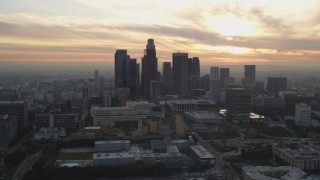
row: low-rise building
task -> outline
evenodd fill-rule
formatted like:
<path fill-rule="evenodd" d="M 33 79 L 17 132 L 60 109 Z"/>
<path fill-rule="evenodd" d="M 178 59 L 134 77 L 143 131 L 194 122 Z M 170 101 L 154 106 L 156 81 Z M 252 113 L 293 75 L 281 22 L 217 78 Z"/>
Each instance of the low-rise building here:
<path fill-rule="evenodd" d="M 243 167 L 242 170 L 242 178 L 245 180 L 266 180 L 264 179 L 273 180 L 297 180 L 304 179 L 307 175 L 306 173 L 298 168 L 293 167 L 289 166 L 281 166 L 277 167 L 267 166 L 253 166 L 249 167 Z"/>
<path fill-rule="evenodd" d="M 148 117 L 145 119 L 140 119 L 138 122 L 138 133 L 141 135 L 147 134 L 154 133 L 158 134 L 161 133 L 161 118 L 159 117 Z"/>
<path fill-rule="evenodd" d="M 111 166 L 128 165 L 134 165 L 135 163 L 135 156 L 133 153 L 125 152 L 118 152 L 116 153 L 95 153 L 93 156 L 93 166 Z"/>
<path fill-rule="evenodd" d="M 40 128 L 39 131 L 35 132 L 34 135 L 34 140 L 57 140 L 62 139 L 66 136 L 66 132 L 64 128 L 48 128 L 42 127 L 44 128 Z"/>
<path fill-rule="evenodd" d="M 212 105 L 216 105 L 214 101 L 206 100 L 185 99 L 179 99 L 177 100 L 170 100 L 169 99 L 168 104 L 172 111 L 181 112 L 188 112 L 199 111 L 208 110 L 212 108 Z"/>
<path fill-rule="evenodd" d="M 106 126 L 113 126 L 114 124 L 126 122 L 138 122 L 139 119 L 144 119 L 150 116 L 159 117 L 161 118 L 165 115 L 159 109 L 155 108 L 157 106 L 153 103 L 139 102 L 136 103 L 132 102 L 127 102 L 127 105 L 123 107 L 92 107 L 90 111 L 90 113 L 93 117 L 94 125 L 97 126 L 103 125 Z"/>
<path fill-rule="evenodd" d="M 214 112 L 208 111 L 199 111 L 195 112 L 188 112 L 184 113 L 185 116 L 187 120 L 192 121 L 196 123 L 213 123 L 218 124 L 222 123 L 222 117 L 218 114 Z"/>
<path fill-rule="evenodd" d="M 320 146 L 318 145 L 311 144 L 307 143 L 301 144 L 303 143 L 299 143 L 294 147 L 295 146 L 277 145 L 273 145 L 272 151 L 273 155 L 281 159 L 292 166 L 295 167 L 299 168 L 303 170 L 320 170 Z"/>
<path fill-rule="evenodd" d="M 196 145 L 194 146 L 190 146 L 190 153 L 194 159 L 199 165 L 204 166 L 214 166 L 216 162 L 216 160 L 215 156 L 210 153 L 209 151 L 202 146 L 200 145 Z"/>
<path fill-rule="evenodd" d="M 130 144 L 131 144 L 130 140 L 108 140 L 104 141 L 95 141 L 95 148 L 96 152 L 120 152 L 129 151 L 130 149 Z"/>

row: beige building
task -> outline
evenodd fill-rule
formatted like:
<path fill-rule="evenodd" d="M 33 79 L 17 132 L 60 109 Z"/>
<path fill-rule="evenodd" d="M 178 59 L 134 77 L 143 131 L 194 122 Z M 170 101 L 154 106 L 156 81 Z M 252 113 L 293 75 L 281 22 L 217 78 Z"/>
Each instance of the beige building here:
<path fill-rule="evenodd" d="M 185 135 L 185 131 L 184 124 L 183 116 L 178 114 L 176 117 L 175 123 L 176 127 L 175 126 L 177 136 L 182 137 L 186 136 Z"/>
<path fill-rule="evenodd" d="M 320 170 L 320 146 L 306 143 L 299 143 L 295 145 L 297 146 L 295 147 L 290 147 L 283 145 L 274 145 L 272 149 L 272 151 L 273 155 L 281 159 L 291 165 L 291 166 L 299 168 L 303 170 Z"/>
<path fill-rule="evenodd" d="M 159 117 L 150 116 L 144 119 L 140 119 L 138 122 L 138 131 L 139 135 L 141 135 L 153 133 L 157 134 L 161 133 L 161 118 Z"/>

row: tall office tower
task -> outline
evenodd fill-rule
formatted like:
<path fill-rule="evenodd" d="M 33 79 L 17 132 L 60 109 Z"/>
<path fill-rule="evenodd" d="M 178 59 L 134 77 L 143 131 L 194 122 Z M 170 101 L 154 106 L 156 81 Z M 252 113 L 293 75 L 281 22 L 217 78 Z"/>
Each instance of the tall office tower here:
<path fill-rule="evenodd" d="M 221 97 L 221 89 L 220 72 L 220 68 L 218 67 L 211 67 L 210 70 L 210 98 L 215 101 L 220 101 Z"/>
<path fill-rule="evenodd" d="M 173 53 L 172 56 L 172 60 L 173 68 L 172 66 L 173 85 L 173 92 L 183 98 L 187 96 L 188 94 L 188 74 L 189 76 L 188 69 L 188 53 Z"/>
<path fill-rule="evenodd" d="M 163 62 L 163 75 L 164 89 L 166 93 L 171 92 L 172 90 L 172 73 L 171 62 Z"/>
<path fill-rule="evenodd" d="M 150 93 L 149 91 L 150 98 L 148 99 L 156 100 L 158 96 L 159 97 L 160 97 L 164 95 L 163 86 L 163 82 L 161 81 L 157 81 L 153 80 L 151 81 L 150 82 L 150 89 L 149 87 Z"/>
<path fill-rule="evenodd" d="M 130 94 L 131 96 L 135 96 L 137 92 L 136 90 L 137 90 L 138 85 L 137 78 L 138 74 L 137 69 L 137 60 L 135 59 L 128 59 L 126 62 L 126 87 L 129 88 L 130 88 Z"/>
<path fill-rule="evenodd" d="M 125 87 L 126 83 L 125 85 L 126 78 L 125 74 L 126 68 L 126 62 L 128 58 L 127 54 L 127 50 L 117 50 L 115 54 L 115 87 L 117 88 L 121 87 Z"/>
<path fill-rule="evenodd" d="M 246 119 L 248 118 L 251 111 L 251 95 L 249 92 L 242 88 L 232 88 L 226 90 L 226 104 L 227 112 L 232 118 L 242 120 L 242 119 Z"/>
<path fill-rule="evenodd" d="M 99 79 L 99 74 L 97 68 L 95 71 L 95 77 L 94 75 L 95 82 L 95 86 L 96 90 L 99 89 L 99 82 L 100 84 Z"/>
<path fill-rule="evenodd" d="M 220 80 L 220 68 L 218 67 L 210 67 L 210 80 Z"/>
<path fill-rule="evenodd" d="M 149 95 L 150 81 L 155 80 L 157 79 L 158 65 L 158 60 L 156 56 L 156 51 L 153 39 L 148 39 L 148 40 L 145 51 L 144 52 L 144 56 L 142 59 L 142 71 L 141 80 L 142 92 L 143 96 L 149 98 Z"/>
<path fill-rule="evenodd" d="M 244 84 L 253 83 L 255 83 L 256 71 L 256 66 L 254 65 L 245 65 L 244 68 Z"/>
<path fill-rule="evenodd" d="M 206 90 L 206 91 L 210 90 L 210 75 L 208 74 L 204 74 L 206 75 L 201 76 L 200 81 L 200 88 Z"/>
<path fill-rule="evenodd" d="M 263 94 L 264 92 L 264 82 L 262 81 L 257 81 L 255 84 L 255 93 L 259 94 Z"/>
<path fill-rule="evenodd" d="M 220 78 L 222 85 L 223 88 L 227 87 L 226 86 L 226 85 L 227 81 L 226 83 L 228 77 L 230 77 L 230 69 L 228 68 L 220 68 Z"/>
<path fill-rule="evenodd" d="M 9 143 L 14 141 L 16 137 L 17 133 L 17 120 L 16 116 L 10 116 L 7 114 L 0 114 L 0 150 L 3 150 L 9 148 Z"/>
<path fill-rule="evenodd" d="M 285 77 L 281 77 L 281 76 L 279 77 L 268 77 L 268 82 L 267 89 L 269 94 L 274 95 L 278 97 L 279 96 L 279 92 L 282 91 L 288 90 L 287 89 L 287 78 Z"/>
<path fill-rule="evenodd" d="M 289 94 L 285 95 L 285 111 L 287 116 L 291 116 L 291 117 L 295 116 L 296 109 L 296 104 L 302 103 L 306 104 L 311 105 L 312 97 L 300 94 Z"/>
<path fill-rule="evenodd" d="M 17 118 L 17 125 L 18 131 L 25 129 L 28 125 L 28 105 L 27 101 L 0 101 L 0 113 L 3 114 L 7 114 L 10 116 L 16 116 Z"/>
<path fill-rule="evenodd" d="M 295 124 L 299 126 L 306 127 L 310 127 L 312 125 L 311 112 L 311 106 L 305 103 L 300 103 L 295 105 Z"/>
<path fill-rule="evenodd" d="M 188 58 L 188 78 L 192 76 L 193 74 L 192 73 L 192 69 L 193 63 L 192 62 L 192 58 Z"/>
<path fill-rule="evenodd" d="M 200 78 L 200 61 L 198 57 L 193 57 L 192 60 L 192 75 L 196 77 Z"/>
<path fill-rule="evenodd" d="M 221 81 L 217 79 L 213 79 L 211 80 L 210 81 L 210 96 L 211 100 L 216 101 L 220 101 L 221 99 Z"/>
<path fill-rule="evenodd" d="M 136 93 L 139 94 L 140 94 L 140 63 L 137 63 L 136 68 L 137 74 L 136 78 L 137 86 Z"/>

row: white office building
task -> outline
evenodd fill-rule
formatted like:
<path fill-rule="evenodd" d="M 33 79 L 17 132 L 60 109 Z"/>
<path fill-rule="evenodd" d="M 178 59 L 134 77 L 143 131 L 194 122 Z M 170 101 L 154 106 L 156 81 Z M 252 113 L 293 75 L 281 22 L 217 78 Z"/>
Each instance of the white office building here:
<path fill-rule="evenodd" d="M 125 152 L 119 152 L 117 153 L 97 153 L 93 154 L 93 166 L 112 166 L 129 165 L 134 165 L 135 163 L 135 156 L 133 153 Z"/>
<path fill-rule="evenodd" d="M 130 144 L 131 144 L 130 140 L 108 140 L 104 141 L 95 141 L 95 148 L 96 152 L 118 152 L 129 151 L 130 149 Z"/>
<path fill-rule="evenodd" d="M 295 124 L 299 126 L 306 127 L 310 127 L 312 123 L 311 116 L 311 106 L 304 103 L 299 103 L 301 104 L 296 104 L 295 113 Z"/>
<path fill-rule="evenodd" d="M 92 107 L 90 111 L 92 116 L 93 116 L 94 126 L 98 126 L 102 125 L 107 126 L 113 126 L 115 123 L 120 122 L 138 122 L 139 119 L 145 119 L 149 116 L 160 117 L 160 118 L 165 116 L 164 115 L 161 111 L 153 111 L 152 108 L 157 106 L 153 103 L 150 103 L 146 102 L 142 101 L 144 102 L 127 102 L 125 107 Z"/>
<path fill-rule="evenodd" d="M 213 155 L 206 149 L 202 146 L 200 145 L 196 145 L 194 146 L 190 146 L 191 155 L 192 155 L 194 159 L 199 165 L 206 166 L 214 166 L 216 162 L 216 159 L 214 155 Z"/>
<path fill-rule="evenodd" d="M 168 105 L 170 106 L 171 110 L 178 112 L 185 112 L 190 111 L 188 112 L 197 111 L 208 109 L 207 110 L 211 109 L 212 105 L 216 104 L 215 103 L 214 101 L 206 100 L 185 99 L 179 99 L 177 100 L 172 100 L 168 101 Z"/>

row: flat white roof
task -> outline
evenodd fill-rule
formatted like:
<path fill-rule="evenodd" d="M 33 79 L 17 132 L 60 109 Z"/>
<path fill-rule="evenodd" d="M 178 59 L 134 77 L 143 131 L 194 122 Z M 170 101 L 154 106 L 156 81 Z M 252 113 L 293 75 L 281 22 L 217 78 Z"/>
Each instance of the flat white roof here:
<path fill-rule="evenodd" d="M 134 158 L 135 156 L 134 154 L 126 152 L 121 152 L 117 153 L 97 153 L 93 154 L 93 159 L 107 159 L 122 158 Z"/>
<path fill-rule="evenodd" d="M 208 111 L 199 111 L 195 112 L 187 112 L 185 113 L 192 117 L 198 119 L 222 119 L 217 113 Z"/>
<path fill-rule="evenodd" d="M 195 154 L 202 159 L 216 158 L 213 155 L 202 146 L 201 145 L 197 145 L 195 146 L 190 146 L 190 147 Z"/>
<path fill-rule="evenodd" d="M 96 146 L 97 145 L 106 144 L 121 144 L 125 143 L 126 144 L 130 144 L 131 141 L 129 140 L 107 140 L 105 141 L 95 141 Z"/>
<path fill-rule="evenodd" d="M 307 174 L 303 171 L 298 168 L 293 167 L 289 166 L 281 166 L 277 167 L 267 166 L 255 166 L 251 167 L 243 167 L 243 171 L 249 176 L 253 179 L 268 179 L 277 180 L 280 178 L 275 178 L 268 176 L 267 176 L 262 172 L 282 172 L 281 179 L 296 180 L 304 178 Z"/>

